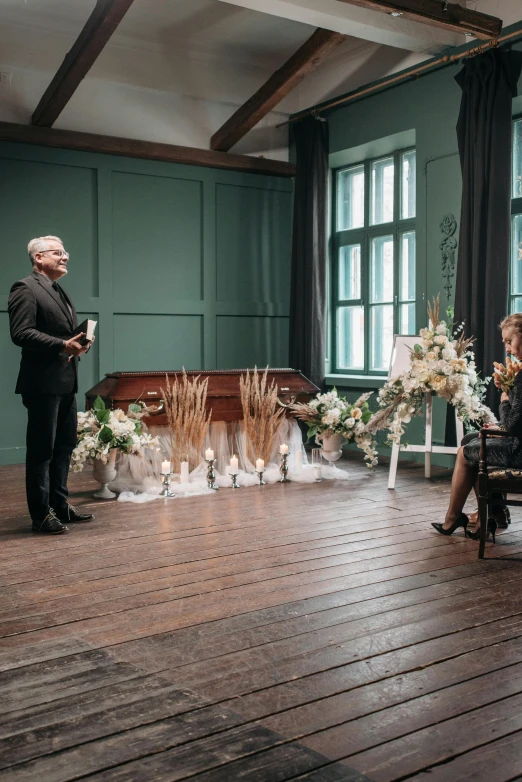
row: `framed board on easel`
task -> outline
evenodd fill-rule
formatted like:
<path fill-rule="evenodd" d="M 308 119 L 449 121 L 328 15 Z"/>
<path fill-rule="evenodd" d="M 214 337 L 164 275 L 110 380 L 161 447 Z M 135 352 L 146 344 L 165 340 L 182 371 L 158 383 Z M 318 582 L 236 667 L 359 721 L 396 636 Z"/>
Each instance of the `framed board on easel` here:
<path fill-rule="evenodd" d="M 388 484 L 388 489 L 394 489 L 396 478 L 399 455 L 399 451 L 425 453 L 425 478 L 431 478 L 431 453 L 452 454 L 457 454 L 458 446 L 436 446 L 432 444 L 432 423 L 433 419 L 432 400 L 432 393 L 425 394 L 425 445 L 402 445 L 398 443 L 393 443 L 390 465 Z M 392 379 L 398 376 L 410 368 L 410 356 L 415 344 L 419 343 L 419 337 L 410 335 L 394 335 L 394 340 L 388 378 Z M 463 424 L 458 416 L 455 408 L 457 441 L 459 445 L 464 435 Z"/>

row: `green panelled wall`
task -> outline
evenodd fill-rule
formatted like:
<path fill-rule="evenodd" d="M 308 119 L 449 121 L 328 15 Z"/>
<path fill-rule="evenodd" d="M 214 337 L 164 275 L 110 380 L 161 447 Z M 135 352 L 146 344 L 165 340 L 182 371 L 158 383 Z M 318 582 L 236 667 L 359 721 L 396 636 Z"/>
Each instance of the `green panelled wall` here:
<path fill-rule="evenodd" d="M 107 373 L 116 370 L 208 369 L 287 365 L 292 195 L 292 181 L 282 178 L 6 143 L 0 144 L 0 224 L 3 262 L 0 267 L 0 390 L 2 402 L 0 418 L 0 464 L 21 462 L 24 458 L 25 414 L 20 398 L 14 394 L 20 351 L 10 342 L 7 309 L 10 284 L 31 272 L 25 248 L 30 238 L 48 233 L 60 235 L 71 255 L 69 273 L 63 282 L 82 319 L 88 316 L 98 320 L 97 342 L 80 363 L 80 405 L 85 391 Z"/>
<path fill-rule="evenodd" d="M 400 141 L 401 137 L 412 139 L 417 151 L 417 201 L 416 220 L 417 242 L 417 330 L 427 323 L 426 302 L 440 291 L 442 308 L 453 302 L 455 283 L 454 277 L 451 302 L 445 296 L 440 243 L 444 237 L 440 227 L 442 217 L 452 213 L 460 225 L 461 176 L 456 131 L 461 95 L 461 91 L 453 78 L 461 66 L 445 68 L 370 97 L 332 111 L 328 115 L 330 134 L 331 163 L 335 168 L 345 162 L 355 162 L 348 151 L 358 147 L 370 157 L 389 153 L 390 137 L 395 136 Z M 434 442 L 443 443 L 446 406 L 437 399 L 434 411 Z M 409 442 L 422 442 L 423 426 L 422 421 L 414 421 L 409 427 L 407 438 Z M 354 391 L 355 385 L 353 381 L 334 378 L 338 389 Z M 522 112 L 522 99 L 517 97 L 514 101 L 513 114 Z M 443 456 L 438 463 L 450 463 Z M 361 390 L 362 381 L 357 383 L 357 390 Z M 518 91 L 522 91 L 522 79 Z M 455 236 L 458 240 L 458 227 Z"/>

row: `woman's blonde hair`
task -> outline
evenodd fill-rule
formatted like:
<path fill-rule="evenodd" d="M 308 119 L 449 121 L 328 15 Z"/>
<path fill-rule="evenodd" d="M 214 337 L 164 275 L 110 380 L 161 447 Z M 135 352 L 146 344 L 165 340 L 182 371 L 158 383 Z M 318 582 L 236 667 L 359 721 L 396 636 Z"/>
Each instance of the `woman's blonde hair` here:
<path fill-rule="evenodd" d="M 522 335 L 522 312 L 514 313 L 505 317 L 499 325 L 500 330 L 507 329 L 512 329 L 518 333 Z"/>

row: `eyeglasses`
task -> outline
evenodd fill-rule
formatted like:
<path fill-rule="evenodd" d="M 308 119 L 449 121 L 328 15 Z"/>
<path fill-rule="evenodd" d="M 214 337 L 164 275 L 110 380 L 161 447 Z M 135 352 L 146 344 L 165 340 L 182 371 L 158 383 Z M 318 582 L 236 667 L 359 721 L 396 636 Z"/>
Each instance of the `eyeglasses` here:
<path fill-rule="evenodd" d="M 64 257 L 68 258 L 70 257 L 68 252 L 64 250 L 48 250 L 46 251 L 41 251 L 40 254 L 51 253 L 55 255 L 60 258 Z"/>

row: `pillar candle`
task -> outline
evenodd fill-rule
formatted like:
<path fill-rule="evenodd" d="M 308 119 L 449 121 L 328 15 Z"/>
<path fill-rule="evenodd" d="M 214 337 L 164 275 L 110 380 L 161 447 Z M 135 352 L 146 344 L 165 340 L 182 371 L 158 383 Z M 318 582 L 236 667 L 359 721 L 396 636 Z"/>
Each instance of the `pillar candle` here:
<path fill-rule="evenodd" d="M 295 456 L 295 470 L 298 472 L 302 470 L 303 459 L 303 455 L 302 450 L 297 450 Z"/>
<path fill-rule="evenodd" d="M 212 449 L 208 448 L 205 452 L 205 458 L 208 462 L 209 461 L 214 459 L 214 452 Z"/>
<path fill-rule="evenodd" d="M 260 459 L 257 459 L 256 462 L 256 471 L 259 472 L 264 471 L 264 460 Z"/>
<path fill-rule="evenodd" d="M 287 444 L 281 444 L 279 450 L 280 454 L 288 454 L 289 450 L 289 448 Z"/>
<path fill-rule="evenodd" d="M 161 467 L 161 471 L 163 474 L 167 474 L 171 472 L 171 462 L 167 460 L 163 460 L 162 463 Z"/>
<path fill-rule="evenodd" d="M 189 481 L 189 465 L 188 461 L 182 461 L 180 465 L 180 482 L 183 483 L 188 483 Z"/>
<path fill-rule="evenodd" d="M 238 459 L 234 454 L 232 458 L 231 456 L 230 463 L 231 471 L 236 474 L 238 473 Z"/>

